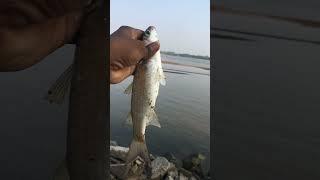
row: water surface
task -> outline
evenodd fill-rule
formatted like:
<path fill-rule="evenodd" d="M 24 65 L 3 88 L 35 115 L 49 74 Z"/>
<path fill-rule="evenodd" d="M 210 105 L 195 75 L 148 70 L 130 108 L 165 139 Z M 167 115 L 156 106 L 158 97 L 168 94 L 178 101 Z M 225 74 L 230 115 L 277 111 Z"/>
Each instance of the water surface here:
<path fill-rule="evenodd" d="M 162 55 L 162 59 L 168 63 L 163 64 L 166 77 L 166 86 L 160 86 L 159 95 L 157 100 L 155 109 L 161 124 L 162 128 L 148 126 L 146 132 L 146 137 L 147 143 L 150 153 L 160 155 L 169 152 L 173 153 L 177 158 L 182 158 L 192 153 L 196 153 L 200 152 L 207 156 L 207 160 L 204 164 L 205 169 L 209 168 L 210 142 L 210 83 L 210 70 L 209 72 L 210 61 L 206 60 L 173 56 L 166 55 Z M 132 80 L 132 77 L 119 84 L 115 85 L 111 85 L 110 95 L 111 129 L 111 139 L 117 141 L 119 145 L 127 146 L 130 144 L 132 136 L 132 127 L 122 126 L 130 110 L 130 95 L 123 94 L 124 90 Z"/>

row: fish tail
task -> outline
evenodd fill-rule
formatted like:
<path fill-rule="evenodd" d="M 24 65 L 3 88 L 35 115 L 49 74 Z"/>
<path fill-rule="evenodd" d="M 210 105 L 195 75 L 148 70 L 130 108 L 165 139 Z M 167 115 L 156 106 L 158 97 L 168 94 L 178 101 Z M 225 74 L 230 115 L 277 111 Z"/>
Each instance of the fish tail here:
<path fill-rule="evenodd" d="M 127 155 L 126 162 L 127 165 L 133 161 L 137 156 L 141 157 L 144 161 L 147 172 L 147 174 L 150 174 L 151 172 L 151 162 L 148 150 L 146 144 L 144 140 L 142 141 L 137 140 L 134 138 L 131 143 L 130 148 L 129 146 L 129 151 Z M 127 172 L 128 174 L 128 171 Z"/>
<path fill-rule="evenodd" d="M 134 138 L 131 143 L 130 146 L 129 151 L 127 155 L 126 161 L 129 162 L 133 161 L 137 156 L 139 156 L 146 162 L 144 163 L 148 163 L 150 162 L 150 158 L 149 154 L 145 141 L 141 141 L 137 140 Z"/>
<path fill-rule="evenodd" d="M 54 83 L 50 88 L 47 93 L 45 97 L 45 99 L 49 101 L 51 103 L 61 104 L 63 101 L 66 93 L 70 87 L 73 73 L 73 64 L 66 69 Z"/>

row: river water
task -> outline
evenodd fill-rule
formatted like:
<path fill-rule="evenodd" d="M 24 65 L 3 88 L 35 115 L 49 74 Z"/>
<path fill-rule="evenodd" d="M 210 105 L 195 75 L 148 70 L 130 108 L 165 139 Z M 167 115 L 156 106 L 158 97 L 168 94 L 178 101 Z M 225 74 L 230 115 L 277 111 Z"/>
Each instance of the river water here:
<path fill-rule="evenodd" d="M 192 153 L 203 153 L 206 157 L 203 166 L 206 171 L 209 168 L 210 148 L 210 61 L 206 60 L 165 55 L 162 55 L 162 60 L 166 62 L 163 65 L 166 77 L 166 86 L 160 86 L 159 95 L 157 100 L 155 109 L 161 124 L 162 128 L 148 126 L 146 132 L 147 145 L 151 154 L 160 155 L 169 152 L 173 153 L 177 158 L 182 158 Z M 123 94 L 124 90 L 132 80 L 132 77 L 119 84 L 115 85 L 111 85 L 110 95 L 111 129 L 111 139 L 117 141 L 119 145 L 126 146 L 130 144 L 132 137 L 132 127 L 126 127 L 123 124 L 130 110 L 130 95 Z"/>
<path fill-rule="evenodd" d="M 28 69 L 17 72 L 0 73 L 1 92 L 0 97 L 0 141 L 1 145 L 0 152 L 0 179 L 7 180 L 16 180 L 25 179 L 40 180 L 52 178 L 55 169 L 65 157 L 68 110 L 68 100 L 61 105 L 50 104 L 43 98 L 50 86 L 57 78 L 73 61 L 74 47 L 67 45 L 52 53 L 42 62 Z M 167 77 L 167 86 L 161 87 L 156 109 L 163 128 L 159 129 L 150 126 L 147 131 L 148 146 L 152 154 L 161 154 L 165 152 L 172 152 L 178 157 L 183 157 L 192 152 L 203 152 L 209 159 L 209 75 L 209 71 L 204 69 L 178 65 L 165 64 L 164 68 L 172 73 L 165 72 Z M 131 78 L 121 84 L 111 86 L 111 138 L 117 141 L 121 145 L 128 145 L 131 138 L 130 128 L 122 127 L 121 124 L 124 120 L 129 110 L 130 97 L 121 93 Z M 209 61 L 198 60 L 166 56 L 162 56 L 167 61 L 200 67 L 208 67 Z M 206 167 L 210 164 L 206 161 Z"/>

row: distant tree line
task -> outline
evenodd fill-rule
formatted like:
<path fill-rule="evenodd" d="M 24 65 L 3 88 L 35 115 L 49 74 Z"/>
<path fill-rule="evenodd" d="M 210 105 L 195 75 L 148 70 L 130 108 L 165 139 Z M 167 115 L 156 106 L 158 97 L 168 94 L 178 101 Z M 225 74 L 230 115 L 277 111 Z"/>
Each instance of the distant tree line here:
<path fill-rule="evenodd" d="M 175 56 L 187 57 L 201 59 L 210 60 L 210 57 L 209 56 L 193 55 L 184 53 L 182 54 L 177 53 L 169 51 L 161 51 L 162 54 L 165 54 Z"/>

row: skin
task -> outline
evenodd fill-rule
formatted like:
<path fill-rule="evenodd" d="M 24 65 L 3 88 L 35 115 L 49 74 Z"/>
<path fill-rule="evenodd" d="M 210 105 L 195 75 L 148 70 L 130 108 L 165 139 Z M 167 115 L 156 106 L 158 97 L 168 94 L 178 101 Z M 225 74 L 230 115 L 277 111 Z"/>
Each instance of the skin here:
<path fill-rule="evenodd" d="M 66 44 L 71 44 L 75 43 L 76 37 L 81 24 L 84 18 L 96 8 L 95 0 L 80 0 L 76 1 L 72 0 L 0 0 L 0 72 L 8 72 L 24 70 L 40 62 L 47 56 L 59 48 Z M 143 31 L 124 26 L 120 28 L 110 36 L 110 83 L 119 83 L 133 73 L 136 65 L 140 60 L 150 58 L 159 48 L 159 43 L 145 47 L 141 39 Z"/>
<path fill-rule="evenodd" d="M 79 1 L 74 1 L 74 5 L 71 5 L 71 0 L 54 0 L 50 1 L 42 0 L 2 0 L 0 3 L 0 71 L 19 71 L 30 67 L 44 59 L 48 55 L 65 44 L 72 43 L 77 33 L 83 18 L 93 10 L 94 4 L 84 5 L 86 3 Z"/>
<path fill-rule="evenodd" d="M 134 73 L 137 65 L 141 60 L 145 59 L 149 59 L 158 51 L 160 47 L 159 42 L 155 42 L 146 46 L 142 40 L 143 32 L 142 30 L 136 29 L 126 26 L 122 26 L 116 31 L 111 35 L 110 42 L 110 83 L 118 83 L 122 81 L 129 76 Z"/>

